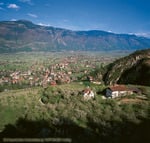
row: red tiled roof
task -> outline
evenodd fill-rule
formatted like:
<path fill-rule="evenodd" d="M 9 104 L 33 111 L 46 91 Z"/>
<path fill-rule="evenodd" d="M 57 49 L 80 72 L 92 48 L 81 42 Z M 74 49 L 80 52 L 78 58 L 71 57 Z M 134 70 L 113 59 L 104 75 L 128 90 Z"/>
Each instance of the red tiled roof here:
<path fill-rule="evenodd" d="M 54 86 L 57 85 L 56 81 L 52 81 L 51 80 L 50 85 Z"/>
<path fill-rule="evenodd" d="M 85 93 L 90 93 L 91 91 L 91 89 L 89 88 L 87 88 L 82 91 Z"/>
<path fill-rule="evenodd" d="M 124 85 L 117 85 L 109 87 L 110 90 L 113 91 L 129 91 L 129 88 Z"/>

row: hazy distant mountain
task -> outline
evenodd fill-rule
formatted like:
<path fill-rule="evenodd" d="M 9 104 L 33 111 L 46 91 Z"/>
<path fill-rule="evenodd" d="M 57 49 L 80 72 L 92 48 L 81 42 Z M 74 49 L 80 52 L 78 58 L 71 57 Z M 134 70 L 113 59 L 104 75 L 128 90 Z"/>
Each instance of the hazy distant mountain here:
<path fill-rule="evenodd" d="M 123 58 L 119 59 L 113 63 L 109 65 L 109 67 L 104 79 L 105 83 L 108 84 L 114 84 L 118 83 L 125 84 L 130 84 L 145 85 L 150 86 L 150 49 L 145 49 L 147 50 L 143 50 L 137 51 L 130 55 Z"/>
<path fill-rule="evenodd" d="M 79 50 L 83 51 L 86 50 L 90 51 L 113 50 L 133 50 L 142 49 L 150 47 L 150 39 L 142 37 L 138 37 L 134 35 L 122 34 L 116 34 L 103 31 L 94 30 L 90 31 L 73 31 L 59 28 L 40 26 L 41 25 L 36 25 L 29 21 L 24 20 L 21 20 L 17 21 L 4 21 L 0 22 L 0 52 L 8 52 L 29 51 L 50 51 L 71 50 Z"/>

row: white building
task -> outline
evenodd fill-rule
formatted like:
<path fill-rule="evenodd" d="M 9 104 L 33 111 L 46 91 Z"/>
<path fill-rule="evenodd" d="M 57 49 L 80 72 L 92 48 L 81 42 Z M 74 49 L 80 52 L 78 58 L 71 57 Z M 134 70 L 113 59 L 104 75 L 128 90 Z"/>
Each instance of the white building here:
<path fill-rule="evenodd" d="M 84 90 L 83 93 L 84 99 L 88 100 L 89 99 L 94 98 L 94 92 L 89 88 L 88 88 Z"/>
<path fill-rule="evenodd" d="M 111 98 L 115 98 L 121 96 L 129 95 L 133 93 L 133 91 L 124 85 L 114 85 L 116 86 L 112 86 L 106 89 L 106 97 Z"/>

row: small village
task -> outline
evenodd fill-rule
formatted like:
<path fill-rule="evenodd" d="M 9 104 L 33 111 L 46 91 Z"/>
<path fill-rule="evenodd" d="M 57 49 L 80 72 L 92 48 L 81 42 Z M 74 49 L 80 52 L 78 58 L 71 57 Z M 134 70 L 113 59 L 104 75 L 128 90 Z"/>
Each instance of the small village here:
<path fill-rule="evenodd" d="M 53 86 L 57 85 L 58 84 L 65 84 L 76 81 L 81 80 L 87 80 L 95 82 L 97 81 L 93 81 L 93 77 L 87 75 L 91 72 L 91 68 L 93 70 L 98 66 L 101 64 L 99 60 L 94 59 L 93 61 L 89 61 L 87 58 L 79 56 L 67 56 L 69 57 L 60 60 L 60 58 L 57 62 L 51 63 L 53 62 L 50 63 L 47 61 L 46 65 L 35 63 L 29 68 L 25 71 L 19 70 L 4 70 L 0 72 L 0 85 L 8 84 L 11 85 L 28 85 L 29 87 L 36 86 L 40 86 L 44 87 L 52 85 Z"/>

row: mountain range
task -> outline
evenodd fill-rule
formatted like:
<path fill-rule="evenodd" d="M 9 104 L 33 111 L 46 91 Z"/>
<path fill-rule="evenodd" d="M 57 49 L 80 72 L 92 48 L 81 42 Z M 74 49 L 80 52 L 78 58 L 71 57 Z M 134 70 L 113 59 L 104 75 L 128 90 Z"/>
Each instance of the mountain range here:
<path fill-rule="evenodd" d="M 42 26 L 34 24 L 32 22 L 25 20 L 19 20 L 17 21 L 1 21 L 0 24 L 0 53 L 7 52 L 31 51 L 64 51 L 68 50 L 75 51 L 100 51 L 121 50 L 136 50 L 148 48 L 150 47 L 150 39 L 143 37 L 139 37 L 135 35 L 123 34 L 116 34 L 108 32 L 98 30 L 84 31 L 75 31 L 59 28 L 57 28 L 49 26 Z"/>

